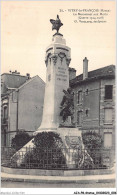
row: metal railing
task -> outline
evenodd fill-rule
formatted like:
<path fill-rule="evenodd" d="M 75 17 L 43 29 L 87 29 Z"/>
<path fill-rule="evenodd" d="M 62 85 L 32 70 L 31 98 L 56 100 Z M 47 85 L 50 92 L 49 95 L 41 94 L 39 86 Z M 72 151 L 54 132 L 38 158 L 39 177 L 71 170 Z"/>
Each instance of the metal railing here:
<path fill-rule="evenodd" d="M 2 166 L 10 167 L 14 168 L 31 169 L 59 169 L 63 170 L 72 169 L 82 170 L 101 169 L 107 169 L 113 166 L 112 157 L 113 153 L 111 149 L 93 149 L 89 150 L 84 149 L 62 148 L 57 149 L 55 148 L 25 148 L 25 150 L 21 151 L 22 150 L 17 151 L 17 156 L 16 154 L 16 150 L 10 147 L 2 147 L 1 152 L 1 162 Z"/>

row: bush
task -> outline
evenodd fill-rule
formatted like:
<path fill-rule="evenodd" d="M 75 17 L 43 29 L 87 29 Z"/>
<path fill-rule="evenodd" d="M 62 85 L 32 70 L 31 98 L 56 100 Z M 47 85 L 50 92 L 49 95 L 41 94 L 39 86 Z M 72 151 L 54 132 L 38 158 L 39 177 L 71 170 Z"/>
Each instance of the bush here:
<path fill-rule="evenodd" d="M 33 141 L 35 146 L 41 149 L 42 148 L 52 148 L 56 147 L 56 149 L 59 142 L 59 144 L 61 143 L 62 145 L 62 141 L 60 137 L 57 133 L 51 132 L 43 132 L 38 134 L 37 134 L 34 139 L 34 141 Z"/>
<path fill-rule="evenodd" d="M 103 141 L 101 137 L 102 136 L 95 132 L 85 132 L 87 133 L 82 133 L 82 139 L 86 149 L 87 149 L 87 151 L 92 158 L 95 165 L 97 165 L 97 167 L 101 166 L 100 167 L 104 166 L 102 164 L 102 157 L 101 152 Z"/>
<path fill-rule="evenodd" d="M 101 137 L 98 133 L 90 131 L 89 132 L 83 133 L 82 132 L 82 136 L 83 142 L 86 148 L 91 149 L 98 149 L 102 148 L 102 144 L 103 142 Z"/>
<path fill-rule="evenodd" d="M 62 149 L 62 141 L 60 137 L 57 133 L 51 132 L 43 132 L 36 135 L 33 142 L 34 142 L 34 146 L 35 146 L 33 150 L 28 152 L 25 156 L 24 161 L 21 166 L 25 166 L 26 165 L 30 167 L 30 163 L 32 166 L 32 168 L 45 168 L 50 169 L 61 168 L 66 166 L 65 159 L 61 147 Z"/>
<path fill-rule="evenodd" d="M 16 151 L 20 149 L 32 139 L 33 137 L 28 134 L 27 132 L 23 131 L 19 131 L 18 134 L 17 133 L 13 139 L 12 137 L 11 146 L 11 147 L 15 149 Z"/>

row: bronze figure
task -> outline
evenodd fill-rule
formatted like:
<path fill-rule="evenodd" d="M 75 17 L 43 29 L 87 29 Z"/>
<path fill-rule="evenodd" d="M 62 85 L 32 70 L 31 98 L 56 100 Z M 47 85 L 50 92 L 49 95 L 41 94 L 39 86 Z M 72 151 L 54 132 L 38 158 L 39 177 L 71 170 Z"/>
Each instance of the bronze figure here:
<path fill-rule="evenodd" d="M 57 19 L 56 20 L 50 19 L 50 21 L 52 24 L 52 30 L 57 30 L 57 35 L 60 28 L 63 24 L 63 22 L 62 24 L 60 18 L 59 20 L 59 15 L 57 15 Z"/>
<path fill-rule="evenodd" d="M 63 91 L 65 95 L 63 97 L 61 104 L 61 108 L 60 117 L 61 115 L 64 123 L 68 117 L 69 116 L 73 117 L 73 113 L 74 105 L 73 100 L 73 96 L 72 92 L 71 94 L 72 90 L 73 89 L 69 88 L 66 90 L 68 91 L 64 90 Z"/>

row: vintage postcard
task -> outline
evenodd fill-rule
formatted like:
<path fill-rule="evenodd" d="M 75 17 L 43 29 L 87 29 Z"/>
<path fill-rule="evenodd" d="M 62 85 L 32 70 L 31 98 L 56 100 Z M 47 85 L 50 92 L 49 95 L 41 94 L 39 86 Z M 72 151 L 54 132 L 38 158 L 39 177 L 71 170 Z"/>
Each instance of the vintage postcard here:
<path fill-rule="evenodd" d="M 116 111 L 115 107 L 116 91 L 115 83 L 116 47 L 115 41 L 116 37 L 116 5 L 115 1 L 24 1 L 6 1 L 2 0 L 1 3 L 1 188 L 2 194 L 8 193 L 25 194 L 98 194 L 102 193 L 109 194 L 116 194 L 116 148 L 115 115 Z"/>

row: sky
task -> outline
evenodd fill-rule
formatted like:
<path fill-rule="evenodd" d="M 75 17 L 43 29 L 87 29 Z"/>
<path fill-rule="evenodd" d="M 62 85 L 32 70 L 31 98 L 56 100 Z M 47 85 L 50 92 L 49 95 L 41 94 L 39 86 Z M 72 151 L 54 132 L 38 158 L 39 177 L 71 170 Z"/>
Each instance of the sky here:
<path fill-rule="evenodd" d="M 31 77 L 38 75 L 45 81 L 46 77 L 45 52 L 46 48 L 51 44 L 52 37 L 55 32 L 56 31 L 52 31 L 52 26 L 49 19 L 56 19 L 56 15 L 58 14 L 61 20 L 64 25 L 61 27 L 60 32 L 66 40 L 66 45 L 71 48 L 71 60 L 70 67 L 77 69 L 77 75 L 81 74 L 83 70 L 83 60 L 86 56 L 89 61 L 89 71 L 113 64 L 115 65 L 116 52 L 115 49 L 115 27 L 116 29 L 115 20 L 115 1 L 60 1 L 1 1 L 1 73 L 7 73 L 11 70 L 12 71 L 16 70 L 22 74 L 20 75 L 25 75 L 26 73 L 30 73 Z M 105 16 L 107 23 L 77 23 L 73 22 L 79 17 L 72 14 L 76 12 L 67 11 L 70 9 L 109 9 L 110 11 L 108 16 Z M 65 12 L 59 12 L 61 8 Z"/>

